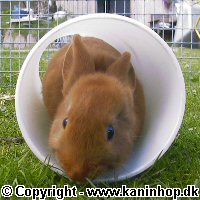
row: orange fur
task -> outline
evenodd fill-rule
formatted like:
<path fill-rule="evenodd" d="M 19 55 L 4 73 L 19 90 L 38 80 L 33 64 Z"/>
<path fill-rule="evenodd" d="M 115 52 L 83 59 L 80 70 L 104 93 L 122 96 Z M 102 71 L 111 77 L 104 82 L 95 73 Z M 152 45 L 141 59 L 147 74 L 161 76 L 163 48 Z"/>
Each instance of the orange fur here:
<path fill-rule="evenodd" d="M 114 48 L 100 39 L 75 35 L 72 45 L 66 45 L 56 53 L 49 64 L 48 68 L 43 81 L 43 92 L 44 102 L 52 119 L 52 124 L 49 135 L 49 146 L 55 150 L 55 154 L 63 168 L 69 177 L 76 181 L 84 181 L 86 177 L 92 178 L 97 176 L 105 171 L 121 166 L 131 153 L 135 141 L 141 131 L 144 119 L 145 108 L 144 97 L 142 87 L 136 76 L 130 61 L 130 55 L 127 51 L 122 55 Z M 106 128 L 112 124 L 115 130 L 115 135 L 111 140 L 107 140 Z M 68 122 L 67 126 L 63 129 L 62 122 L 67 116 Z"/>

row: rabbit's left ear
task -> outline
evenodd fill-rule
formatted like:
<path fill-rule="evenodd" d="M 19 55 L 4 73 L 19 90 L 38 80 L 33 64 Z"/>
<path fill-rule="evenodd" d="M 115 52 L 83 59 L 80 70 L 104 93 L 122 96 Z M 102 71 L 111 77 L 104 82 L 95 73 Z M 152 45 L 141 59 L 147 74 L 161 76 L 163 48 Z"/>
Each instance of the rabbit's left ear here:
<path fill-rule="evenodd" d="M 123 84 L 127 84 L 131 85 L 132 88 L 135 89 L 136 83 L 136 79 L 134 70 L 130 62 L 131 54 L 127 52 L 125 52 L 113 63 L 109 66 L 106 73 L 110 75 L 114 76 L 120 80 Z"/>

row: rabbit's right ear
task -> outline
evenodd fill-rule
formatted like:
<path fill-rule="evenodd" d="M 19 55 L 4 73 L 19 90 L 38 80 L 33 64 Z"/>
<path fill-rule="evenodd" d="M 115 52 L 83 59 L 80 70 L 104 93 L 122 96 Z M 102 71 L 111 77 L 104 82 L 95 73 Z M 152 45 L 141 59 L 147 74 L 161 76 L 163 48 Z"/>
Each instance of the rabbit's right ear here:
<path fill-rule="evenodd" d="M 80 78 L 80 76 L 87 74 L 92 73 L 95 71 L 95 66 L 94 61 L 89 54 L 88 50 L 87 49 L 83 43 L 80 35 L 74 35 L 72 45 L 71 45 L 66 53 L 65 58 L 63 64 L 62 74 L 63 76 L 63 94 L 66 94 L 75 82 L 76 81 Z"/>

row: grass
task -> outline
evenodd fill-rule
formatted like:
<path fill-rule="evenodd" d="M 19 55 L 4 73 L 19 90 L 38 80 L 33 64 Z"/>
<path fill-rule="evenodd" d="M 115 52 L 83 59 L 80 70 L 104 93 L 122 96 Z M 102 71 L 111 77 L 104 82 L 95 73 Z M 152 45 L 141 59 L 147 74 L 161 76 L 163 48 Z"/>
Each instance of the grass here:
<path fill-rule="evenodd" d="M 186 83 L 187 97 L 186 110 L 183 122 L 176 139 L 171 147 L 163 157 L 159 160 L 149 169 L 137 177 L 120 182 L 108 184 L 100 184 L 99 187 L 119 187 L 123 184 L 127 185 L 127 187 L 143 187 L 146 185 L 150 185 L 150 187 L 155 187 L 158 185 L 165 187 L 183 188 L 189 185 L 196 185 L 196 187 L 200 187 L 200 112 L 200 101 L 199 73 L 200 59 L 193 59 L 191 65 L 191 59 L 183 59 L 184 56 L 189 57 L 189 56 L 196 57 L 200 54 L 200 50 L 178 49 L 176 53 L 179 58 L 184 74 Z M 15 115 L 14 99 L 10 100 L 1 100 L 0 105 L 0 186 L 7 184 L 14 186 L 21 184 L 25 185 L 27 187 L 50 187 L 53 185 L 57 185 L 57 187 L 62 187 L 67 184 L 70 186 L 76 185 L 67 178 L 61 176 L 54 172 L 38 160 L 25 143 L 21 142 L 17 143 L 4 139 L 9 137 L 22 138 Z M 22 52 L 20 62 L 17 53 L 13 53 L 12 66 L 12 70 L 17 72 L 10 77 L 10 73 L 2 73 L 0 80 L 1 89 L 0 90 L 0 95 L 6 94 L 11 95 L 15 93 L 15 85 L 18 74 L 19 62 L 22 64 L 26 54 Z M 78 191 L 85 191 L 85 187 L 94 187 L 93 182 L 88 182 L 83 185 L 77 185 Z M 10 59 L 4 59 L 2 65 L 2 71 L 9 71 L 8 63 Z M 47 54 L 44 54 L 44 57 L 41 63 L 45 66 Z M 79 196 L 78 199 L 87 199 L 87 196 Z M 9 52 L 3 54 L 4 57 L 9 57 Z M 12 199 L 18 199 L 13 196 Z M 2 199 L 1 194 L 0 199 Z"/>

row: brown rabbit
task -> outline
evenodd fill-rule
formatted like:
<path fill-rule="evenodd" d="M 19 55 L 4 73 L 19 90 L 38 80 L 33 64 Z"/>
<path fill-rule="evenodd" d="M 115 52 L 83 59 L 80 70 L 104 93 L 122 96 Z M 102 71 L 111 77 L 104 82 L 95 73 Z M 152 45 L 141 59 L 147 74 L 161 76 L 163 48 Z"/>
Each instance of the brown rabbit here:
<path fill-rule="evenodd" d="M 87 178 L 93 178 L 101 174 L 106 171 L 120 167 L 128 158 L 133 148 L 134 143 L 141 131 L 143 125 L 145 109 L 144 97 L 142 87 L 135 75 L 134 70 L 130 62 L 130 54 L 127 52 L 121 55 L 118 51 L 108 44 L 100 39 L 89 37 L 82 37 L 75 35 L 72 44 L 65 46 L 57 52 L 50 62 L 43 81 L 43 95 L 45 104 L 48 112 L 52 120 L 52 124 L 49 135 L 49 146 L 53 149 L 60 164 L 70 178 L 76 181 L 82 182 Z"/>

